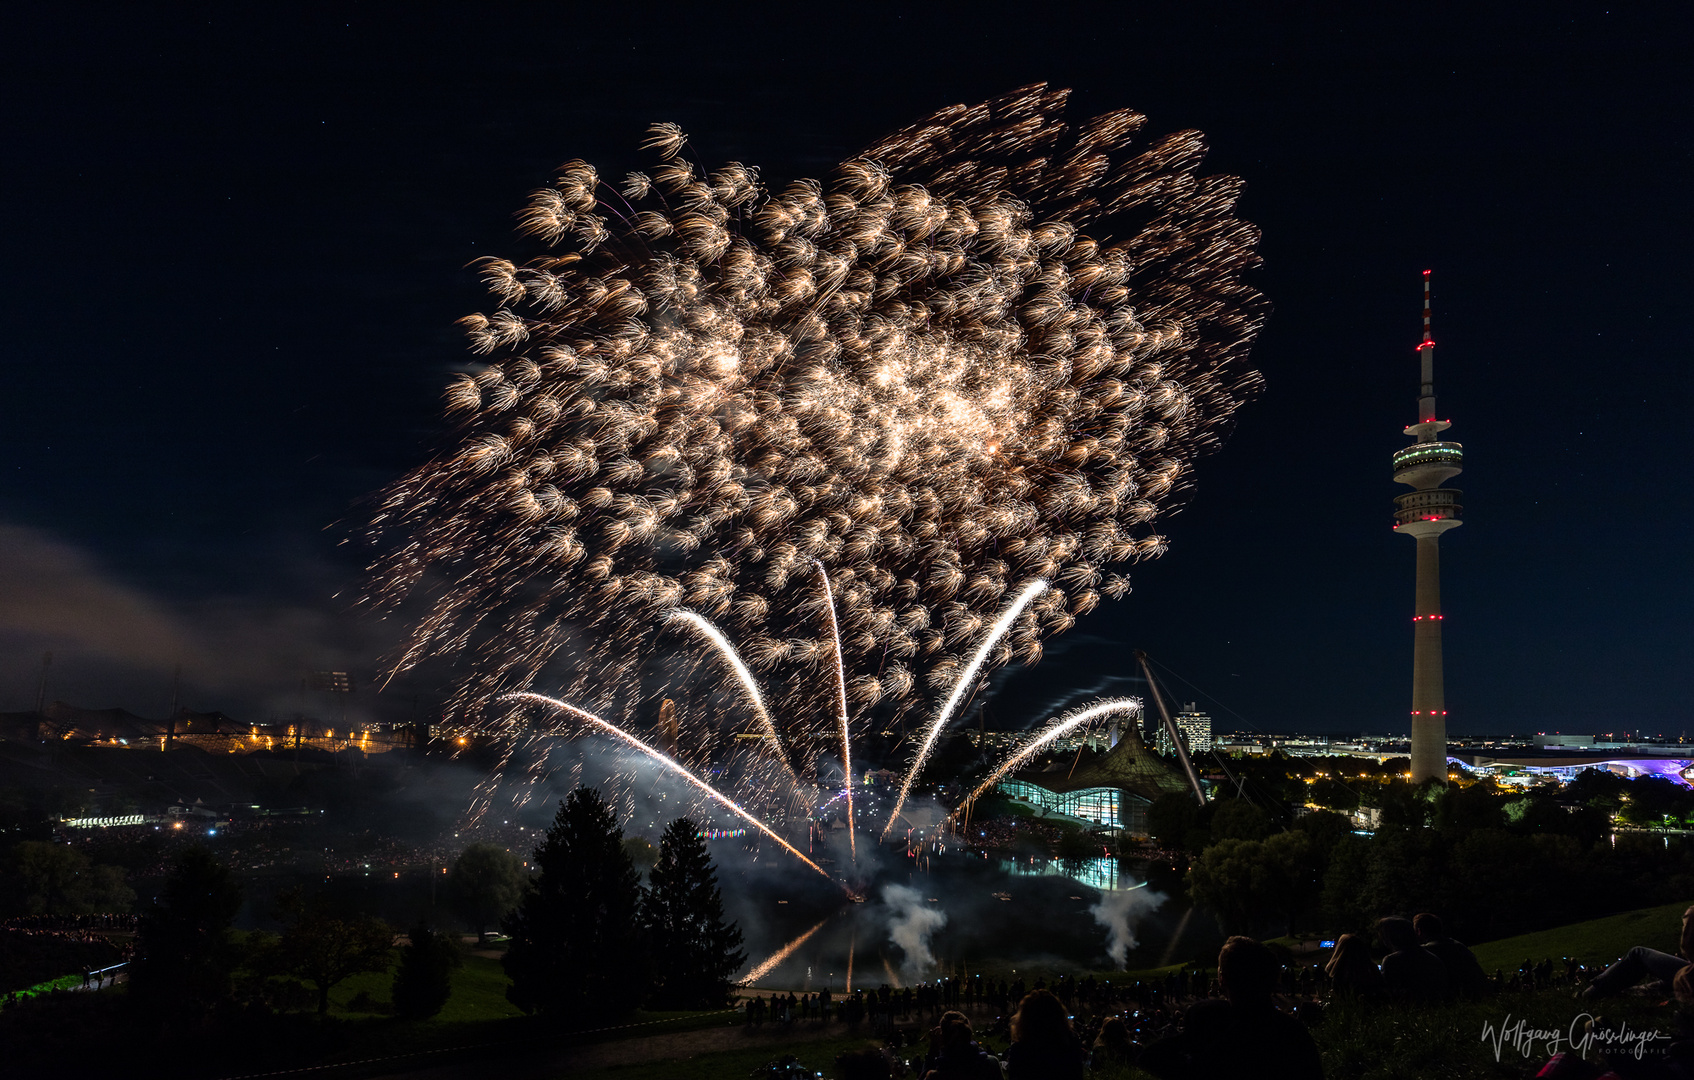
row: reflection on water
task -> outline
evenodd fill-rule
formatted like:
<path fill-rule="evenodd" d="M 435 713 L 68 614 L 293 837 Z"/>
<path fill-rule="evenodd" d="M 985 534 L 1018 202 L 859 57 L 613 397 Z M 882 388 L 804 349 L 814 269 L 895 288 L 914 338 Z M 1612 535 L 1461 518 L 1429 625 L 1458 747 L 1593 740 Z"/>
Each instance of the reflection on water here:
<path fill-rule="evenodd" d="M 1111 856 L 1079 860 L 1064 860 L 1030 857 L 998 860 L 1000 869 L 1009 876 L 1018 877 L 1060 876 L 1070 878 L 1085 886 L 1104 892 L 1120 891 L 1140 886 L 1143 882 L 1120 872 L 1118 858 Z"/>
<path fill-rule="evenodd" d="M 938 977 L 1014 977 L 1015 972 L 1036 971 L 1051 977 L 1058 972 L 1118 967 L 1125 963 L 1110 953 L 1109 927 L 1098 915 L 1102 894 L 1120 898 L 1144 883 L 1131 864 L 1109 856 L 1070 861 L 1039 857 L 983 857 L 982 852 L 958 851 L 898 862 L 866 885 L 866 903 L 845 903 L 820 889 L 809 897 L 781 878 L 762 878 L 738 890 L 732 877 L 725 890 L 727 913 L 743 927 L 751 983 L 812 993 L 827 986 L 834 992 Z M 900 914 L 885 899 L 889 884 L 912 890 L 924 908 L 947 916 L 926 940 L 934 961 L 919 972 L 902 971 L 913 959 L 892 932 Z M 1141 943 L 1126 960 L 1151 967 L 1164 949 L 1187 906 L 1162 904 L 1136 915 L 1133 936 Z M 1182 947 L 1194 947 L 1191 933 Z"/>

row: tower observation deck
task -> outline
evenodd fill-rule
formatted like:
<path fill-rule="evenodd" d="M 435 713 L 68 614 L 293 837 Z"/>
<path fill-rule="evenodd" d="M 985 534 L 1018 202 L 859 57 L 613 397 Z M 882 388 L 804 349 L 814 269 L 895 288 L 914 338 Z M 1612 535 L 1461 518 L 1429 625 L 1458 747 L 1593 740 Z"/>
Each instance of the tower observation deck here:
<path fill-rule="evenodd" d="M 1433 339 L 1431 333 L 1430 272 L 1424 271 L 1423 337 L 1418 349 L 1421 366 L 1421 386 L 1417 422 L 1403 430 L 1417 441 L 1393 455 L 1393 479 L 1414 489 L 1396 498 L 1394 529 L 1416 540 L 1416 571 L 1411 732 L 1411 772 L 1414 783 L 1430 779 L 1447 779 L 1446 707 L 1444 699 L 1438 542 L 1442 533 L 1461 524 L 1461 491 L 1440 486 L 1463 470 L 1462 444 L 1438 438 L 1451 425 L 1449 421 L 1437 419 L 1433 377 Z"/>

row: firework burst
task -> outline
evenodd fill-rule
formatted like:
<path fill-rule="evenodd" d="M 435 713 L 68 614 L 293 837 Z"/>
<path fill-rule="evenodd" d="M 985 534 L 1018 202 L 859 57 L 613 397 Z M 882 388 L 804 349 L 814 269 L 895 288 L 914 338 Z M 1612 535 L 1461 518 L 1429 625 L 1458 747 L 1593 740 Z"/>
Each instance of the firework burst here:
<path fill-rule="evenodd" d="M 651 129 L 652 167 L 611 186 L 585 161 L 569 161 L 520 215 L 521 230 L 544 250 L 524 261 L 484 260 L 495 309 L 462 320 L 481 361 L 446 391 L 455 443 L 386 492 L 372 530 L 381 550 L 368 600 L 414 619 L 395 672 L 431 657 L 463 660 L 454 708 L 463 715 L 534 683 L 600 702 L 619 687 L 607 717 L 624 728 L 641 727 L 648 702 L 670 695 L 691 729 L 749 722 L 793 750 L 782 766 L 807 770 L 842 734 L 840 713 L 925 711 L 967 671 L 967 656 L 1024 582 L 1047 580 L 972 671 L 1039 659 L 1044 639 L 1130 586 L 1122 568 L 1164 550 L 1155 525 L 1259 378 L 1244 363 L 1266 307 L 1241 276 L 1256 263 L 1257 229 L 1233 216 L 1239 180 L 1198 174 L 1205 146 L 1195 131 L 1146 139 L 1143 117 L 1125 109 L 1071 125 L 1062 118 L 1066 92 L 1037 85 L 982 104 L 945 109 L 872 145 L 828 176 L 767 190 L 757 169 L 734 162 L 709 170 L 690 163 L 685 135 L 671 124 Z M 721 697 L 661 627 L 678 607 L 725 627 L 767 682 L 763 701 L 749 672 L 736 674 L 755 707 Z M 839 662 L 841 702 L 814 692 L 820 676 Z M 725 744 L 703 734 L 690 743 L 703 755 Z"/>

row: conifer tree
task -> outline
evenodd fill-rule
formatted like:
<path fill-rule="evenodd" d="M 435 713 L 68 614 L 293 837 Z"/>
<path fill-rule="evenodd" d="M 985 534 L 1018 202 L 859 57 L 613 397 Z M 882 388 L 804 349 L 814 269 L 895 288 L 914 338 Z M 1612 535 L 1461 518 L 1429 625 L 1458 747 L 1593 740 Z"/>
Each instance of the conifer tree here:
<path fill-rule="evenodd" d="M 423 923 L 409 931 L 407 945 L 401 949 L 401 959 L 392 984 L 392 1000 L 398 1015 L 404 1019 L 425 1020 L 439 1014 L 451 995 L 453 970 L 462 964 L 457 941 Z"/>
<path fill-rule="evenodd" d="M 236 959 L 229 929 L 242 904 L 242 891 L 229 868 L 203 847 L 195 846 L 183 852 L 175 861 L 156 900 L 140 919 L 135 959 L 130 968 L 129 996 L 147 1012 L 183 1020 L 200 1016 L 229 996 L 231 971 Z"/>
<path fill-rule="evenodd" d="M 638 877 L 622 844 L 622 834 L 610 809 L 594 789 L 576 788 L 566 797 L 533 860 L 539 869 L 518 906 L 501 923 L 511 942 L 502 962 L 511 981 L 507 999 L 526 1012 L 561 1016 L 571 1028 L 616 1019 L 634 1009 L 648 991 L 646 955 L 638 921 L 641 893 Z"/>
<path fill-rule="evenodd" d="M 645 894 L 644 917 L 654 958 L 655 992 L 654 1003 L 663 1007 L 702 1009 L 721 1007 L 728 996 L 729 980 L 745 960 L 739 926 L 724 921 L 722 898 L 703 837 L 694 823 L 683 817 L 671 823 L 661 839 L 659 857 L 649 876 L 649 888 Z"/>

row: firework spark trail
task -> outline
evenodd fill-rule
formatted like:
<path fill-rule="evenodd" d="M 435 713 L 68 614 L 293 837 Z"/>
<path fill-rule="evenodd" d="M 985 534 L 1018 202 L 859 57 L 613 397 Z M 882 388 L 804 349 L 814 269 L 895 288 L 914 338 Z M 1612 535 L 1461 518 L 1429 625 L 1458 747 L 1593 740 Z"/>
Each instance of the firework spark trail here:
<path fill-rule="evenodd" d="M 756 168 L 733 162 L 712 171 L 683 158 L 684 133 L 660 124 L 646 145 L 657 164 L 622 181 L 623 206 L 590 163 L 569 161 L 520 216 L 522 231 L 548 250 L 527 262 L 482 261 L 495 309 L 463 320 L 479 362 L 446 393 L 458 441 L 389 489 L 371 523 L 379 553 L 366 599 L 377 610 L 401 606 L 412 631 L 392 667 L 477 654 L 447 706 L 468 715 L 500 694 L 559 674 L 567 695 L 630 677 L 660 654 L 647 626 L 665 610 L 686 605 L 728 627 L 758 670 L 825 656 L 829 645 L 794 619 L 772 620 L 804 566 L 822 560 L 835 582 L 844 662 L 853 671 L 874 655 L 889 662 L 848 681 L 849 703 L 904 714 L 932 708 L 912 669 L 950 672 L 1014 581 L 1047 577 L 1058 593 L 1011 638 L 1011 657 L 1033 663 L 1044 639 L 1130 587 L 1120 568 L 1163 551 L 1155 520 L 1185 493 L 1195 460 L 1217 444 L 1236 409 L 1260 384 L 1245 362 L 1266 306 L 1242 277 L 1257 264 L 1257 229 L 1234 216 L 1240 181 L 1200 173 L 1206 145 L 1196 131 L 1149 137 L 1144 117 L 1126 108 L 1077 123 L 1064 119 L 1067 92 L 1037 84 L 984 103 L 946 108 L 873 144 L 823 179 L 766 189 Z M 820 738 L 835 722 L 802 684 L 768 687 L 787 728 Z"/>
<path fill-rule="evenodd" d="M 834 594 L 828 573 L 822 562 L 814 560 L 823 584 L 831 638 L 834 643 L 836 683 L 839 701 L 840 745 L 845 781 L 849 843 L 852 860 L 856 866 L 856 818 L 852 793 L 853 775 L 850 750 L 851 736 L 846 688 L 845 664 L 841 649 L 839 627 L 836 620 Z"/>
<path fill-rule="evenodd" d="M 830 920 L 826 918 L 783 946 L 769 957 L 754 967 L 739 981 L 739 985 L 750 986 L 788 958 Z"/>
<path fill-rule="evenodd" d="M 1258 230 L 1234 214 L 1242 182 L 1201 172 L 1206 146 L 1198 131 L 1154 136 L 1132 109 L 1067 121 L 1066 91 L 1039 84 L 979 104 L 951 106 L 883 138 L 821 178 L 767 187 L 756 167 L 690 160 L 681 128 L 656 124 L 643 148 L 655 161 L 618 182 L 583 160 L 567 161 L 519 215 L 533 258 L 481 260 L 492 309 L 461 320 L 477 359 L 446 391 L 453 441 L 386 491 L 369 526 L 377 551 L 364 601 L 411 628 L 384 674 L 470 657 L 445 708 L 470 718 L 506 692 L 542 684 L 579 699 L 592 687 L 644 683 L 685 705 L 689 746 L 713 746 L 723 706 L 710 687 L 691 685 L 653 624 L 683 606 L 724 627 L 766 681 L 767 716 L 780 717 L 786 754 L 806 763 L 837 736 L 838 712 L 805 676 L 837 651 L 854 715 L 927 716 L 1017 582 L 1046 578 L 1053 591 L 1019 621 L 986 666 L 1039 661 L 1043 641 L 1129 589 L 1128 565 L 1164 552 L 1157 521 L 1188 492 L 1197 458 L 1213 449 L 1261 382 L 1246 360 L 1268 306 L 1244 278 L 1257 264 Z M 826 566 L 834 596 L 834 641 L 794 596 L 813 560 Z M 633 730 L 642 695 L 630 695 L 611 719 Z M 782 782 L 774 768 L 737 780 L 751 789 Z"/>
<path fill-rule="evenodd" d="M 891 966 L 887 956 L 882 956 L 881 960 L 885 976 L 891 986 L 898 988 L 902 987 L 899 977 Z"/>
<path fill-rule="evenodd" d="M 1052 719 L 1049 725 L 1000 765 L 978 788 L 971 792 L 947 818 L 948 822 L 953 821 L 986 791 L 993 787 L 1003 776 L 1026 762 L 1051 742 L 1102 716 L 1125 711 L 1139 716 L 1142 708 L 1141 699 L 1133 697 L 1104 700 L 1083 708 L 1066 713 Z"/>
<path fill-rule="evenodd" d="M 667 621 L 682 622 L 696 631 L 712 645 L 727 662 L 740 683 L 766 736 L 766 741 L 797 789 L 804 790 L 805 786 L 793 768 L 783 747 L 782 739 L 768 710 L 758 683 L 735 647 L 719 629 L 704 617 L 693 611 L 678 609 L 666 615 Z"/>
<path fill-rule="evenodd" d="M 904 778 L 894 807 L 881 836 L 886 837 L 903 807 L 910 790 L 940 735 L 967 692 L 975 687 L 977 676 L 992 651 L 1030 604 L 1048 590 L 1049 582 L 1038 578 L 1026 586 L 993 624 L 969 664 L 956 682 L 952 692 L 927 729 L 926 736 Z"/>
<path fill-rule="evenodd" d="M 530 691 L 520 691 L 503 695 L 503 699 L 525 700 L 545 704 L 594 726 L 646 754 L 665 768 L 686 780 L 705 795 L 739 816 L 815 871 L 833 883 L 841 885 L 824 870 L 767 826 L 763 821 L 711 786 L 684 766 L 629 733 L 593 714 L 554 698 Z"/>

